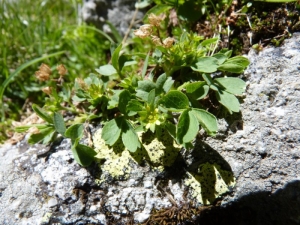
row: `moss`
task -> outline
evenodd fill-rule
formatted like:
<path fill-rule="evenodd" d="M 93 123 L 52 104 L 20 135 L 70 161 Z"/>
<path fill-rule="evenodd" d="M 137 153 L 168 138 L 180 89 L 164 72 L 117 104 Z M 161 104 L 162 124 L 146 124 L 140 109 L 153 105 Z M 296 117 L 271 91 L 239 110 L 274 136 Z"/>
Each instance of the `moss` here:
<path fill-rule="evenodd" d="M 216 164 L 205 163 L 200 165 L 196 173 L 191 173 L 187 172 L 187 177 L 185 180 L 185 184 L 190 187 L 190 192 L 193 198 L 195 198 L 200 204 L 207 205 L 212 204 L 215 200 L 215 199 L 219 197 L 223 194 L 229 191 L 235 184 L 235 178 L 233 177 L 233 173 L 225 170 L 222 170 L 220 166 Z"/>

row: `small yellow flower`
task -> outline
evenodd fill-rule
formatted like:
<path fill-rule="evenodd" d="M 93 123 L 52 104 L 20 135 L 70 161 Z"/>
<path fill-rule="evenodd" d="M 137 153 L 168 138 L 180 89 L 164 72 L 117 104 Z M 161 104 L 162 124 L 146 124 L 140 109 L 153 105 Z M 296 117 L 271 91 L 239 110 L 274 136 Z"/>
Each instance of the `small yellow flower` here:
<path fill-rule="evenodd" d="M 155 14 L 151 13 L 148 17 L 149 23 L 152 25 L 157 27 L 160 26 L 161 22 L 165 19 L 166 15 L 164 14 L 159 15 L 161 16 L 156 16 Z"/>
<path fill-rule="evenodd" d="M 148 24 L 144 24 L 146 25 L 142 25 L 139 29 L 134 31 L 134 35 L 135 35 L 141 38 L 145 38 L 151 35 L 152 31 L 153 31 L 152 29 L 152 25 Z"/>
<path fill-rule="evenodd" d="M 172 47 L 172 46 L 174 42 L 174 38 L 169 37 L 167 38 L 163 41 L 163 43 L 164 47 L 168 48 Z"/>
<path fill-rule="evenodd" d="M 61 64 L 57 66 L 57 69 L 60 76 L 64 76 L 67 72 L 67 71 L 66 67 L 62 64 Z"/>
<path fill-rule="evenodd" d="M 42 91 L 48 95 L 50 95 L 52 92 L 52 88 L 50 87 L 44 87 L 46 88 L 42 88 Z"/>
<path fill-rule="evenodd" d="M 37 79 L 41 81 L 45 81 L 49 80 L 51 73 L 51 69 L 48 65 L 43 63 L 39 68 L 39 70 L 35 72 L 35 77 L 36 75 Z"/>

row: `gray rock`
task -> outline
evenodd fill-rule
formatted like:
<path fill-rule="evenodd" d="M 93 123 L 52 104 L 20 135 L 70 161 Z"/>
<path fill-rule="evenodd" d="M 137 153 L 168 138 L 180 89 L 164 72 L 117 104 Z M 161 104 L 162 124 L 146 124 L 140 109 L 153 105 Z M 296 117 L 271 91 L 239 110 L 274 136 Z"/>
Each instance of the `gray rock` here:
<path fill-rule="evenodd" d="M 83 18 L 84 21 L 96 25 L 100 29 L 107 33 L 112 33 L 112 32 L 109 26 L 106 22 L 107 21 L 114 25 L 121 35 L 122 37 L 126 33 L 128 29 L 132 19 L 135 13 L 135 5 L 136 1 L 132 0 L 85 0 L 81 9 Z M 138 27 L 143 17 L 145 12 L 143 10 L 139 10 L 136 15 L 135 21 L 140 21 L 139 23 L 135 23 L 133 27 Z"/>
<path fill-rule="evenodd" d="M 236 180 L 236 185 L 229 194 L 219 198 L 221 206 L 203 212 L 197 220 L 203 224 L 230 224 L 300 224 L 300 81 L 300 34 L 294 34 L 293 38 L 286 40 L 284 46 L 277 48 L 267 48 L 257 55 L 253 51 L 248 54 L 251 64 L 242 77 L 248 82 L 247 95 L 243 100 L 241 113 L 227 116 L 218 120 L 221 128 L 216 138 L 207 137 L 203 135 L 196 140 L 194 149 L 190 152 L 181 152 L 183 157 L 179 157 L 174 166 L 163 171 L 156 170 L 146 165 L 138 165 L 130 162 L 132 168 L 128 179 L 118 180 L 107 177 L 107 181 L 100 183 L 96 181 L 100 178 L 98 166 L 95 164 L 88 168 L 82 168 L 74 161 L 70 148 L 70 143 L 67 139 L 48 147 L 40 145 L 28 146 L 24 140 L 15 146 L 5 145 L 0 148 L 0 224 L 117 224 L 118 220 L 122 225 L 133 221 L 141 223 L 146 221 L 154 209 L 170 208 L 175 205 L 180 206 L 187 202 L 199 204 L 190 190 L 186 192 L 187 187 L 184 181 L 186 172 L 195 172 L 200 164 L 208 162 L 217 164 L 228 171 L 232 171 Z"/>

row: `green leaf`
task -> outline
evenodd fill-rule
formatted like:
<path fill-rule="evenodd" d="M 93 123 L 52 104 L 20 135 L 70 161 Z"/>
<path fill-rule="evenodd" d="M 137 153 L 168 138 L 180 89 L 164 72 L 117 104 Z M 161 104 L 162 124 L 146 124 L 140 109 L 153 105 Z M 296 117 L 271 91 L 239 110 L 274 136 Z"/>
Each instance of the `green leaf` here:
<path fill-rule="evenodd" d="M 45 121 L 51 124 L 53 124 L 53 120 L 52 117 L 41 108 L 35 104 L 34 105 L 33 103 L 32 108 L 38 116 L 44 120 Z"/>
<path fill-rule="evenodd" d="M 99 67 L 99 69 L 95 69 L 98 73 L 104 76 L 110 76 L 116 74 L 117 74 L 117 70 L 114 68 L 115 67 L 109 64 L 106 65 L 102 66 Z"/>
<path fill-rule="evenodd" d="M 154 89 L 150 91 L 148 97 L 148 102 L 147 100 L 148 105 L 152 108 L 154 108 L 155 98 L 155 89 Z"/>
<path fill-rule="evenodd" d="M 37 127 L 39 130 L 44 129 L 49 127 L 49 124 L 34 124 L 30 125 L 18 126 L 14 128 L 14 131 L 22 133 L 20 132 L 26 132 L 32 127 Z"/>
<path fill-rule="evenodd" d="M 106 123 L 103 128 L 102 133 L 102 138 L 105 142 L 106 144 L 111 146 L 115 144 L 115 143 L 119 138 L 121 133 L 122 119 L 120 116 L 119 118 L 113 119 Z"/>
<path fill-rule="evenodd" d="M 112 62 L 113 67 L 117 70 L 119 70 L 119 62 L 120 52 L 122 48 L 122 42 L 113 52 L 111 60 Z"/>
<path fill-rule="evenodd" d="M 227 108 L 230 114 L 232 114 L 232 112 L 239 112 L 240 108 L 240 104 L 237 98 L 232 94 L 225 91 L 219 90 L 216 94 L 218 101 Z"/>
<path fill-rule="evenodd" d="M 138 88 L 136 89 L 141 90 L 142 90 L 146 92 L 150 92 L 151 90 L 156 88 L 156 84 L 149 80 L 145 80 L 141 81 L 138 81 Z"/>
<path fill-rule="evenodd" d="M 203 57 L 199 58 L 195 65 L 190 67 L 195 71 L 206 73 L 211 73 L 216 72 L 219 65 L 217 59 L 213 57 Z"/>
<path fill-rule="evenodd" d="M 156 88 L 156 84 L 149 80 L 144 80 L 142 81 L 138 81 L 138 87 L 136 92 L 136 96 L 144 100 L 144 101 L 148 101 L 148 96 L 150 91 Z"/>
<path fill-rule="evenodd" d="M 150 53 L 151 52 L 149 52 L 146 57 L 144 63 L 141 76 L 142 76 L 143 80 L 145 76 L 147 71 L 148 64 Z"/>
<path fill-rule="evenodd" d="M 191 112 L 196 118 L 200 124 L 207 133 L 212 136 L 215 136 L 218 129 L 217 121 L 216 117 L 212 114 L 204 110 L 200 109 L 193 108 Z"/>
<path fill-rule="evenodd" d="M 172 123 L 168 121 L 167 121 L 164 123 L 165 127 L 170 135 L 176 140 L 176 126 Z"/>
<path fill-rule="evenodd" d="M 161 92 L 162 94 L 163 88 L 163 87 L 167 79 L 167 77 L 166 73 L 161 74 L 157 79 L 156 82 L 156 90 L 158 96 Z"/>
<path fill-rule="evenodd" d="M 79 144 L 78 145 L 77 143 L 72 145 L 72 151 L 74 158 L 78 164 L 79 164 L 84 167 L 88 166 L 94 161 L 94 157 L 98 154 L 93 149 L 85 145 Z"/>
<path fill-rule="evenodd" d="M 64 136 L 66 129 L 65 123 L 63 117 L 59 112 L 55 112 L 53 116 L 53 118 L 54 126 L 57 132 Z"/>
<path fill-rule="evenodd" d="M 131 99 L 131 95 L 129 91 L 128 90 L 124 90 L 120 93 L 119 98 L 119 100 L 118 107 L 121 113 L 123 113 L 125 115 L 127 114 L 127 110 L 126 107 L 128 103 Z"/>
<path fill-rule="evenodd" d="M 43 140 L 42 144 L 45 144 L 43 145 L 49 144 L 49 142 L 53 141 L 54 137 L 57 133 L 54 129 L 52 132 L 51 132 L 43 138 Z"/>
<path fill-rule="evenodd" d="M 187 109 L 189 106 L 189 101 L 186 95 L 179 91 L 173 90 L 169 92 L 161 99 L 160 104 L 161 104 L 166 108 L 167 108 L 172 111 L 182 111 L 183 109 Z"/>
<path fill-rule="evenodd" d="M 199 8 L 195 7 L 194 1 L 182 1 L 185 3 L 178 7 L 177 12 L 178 17 L 186 21 L 193 22 L 193 21 L 197 21 L 202 15 L 199 11 Z"/>
<path fill-rule="evenodd" d="M 220 39 L 218 38 L 212 38 L 205 40 L 200 43 L 200 46 L 204 46 L 203 47 L 208 45 L 215 44 L 216 44 L 216 42 Z"/>
<path fill-rule="evenodd" d="M 137 62 L 131 58 L 133 57 L 129 55 L 122 55 L 119 57 L 118 66 L 120 67 L 118 67 L 120 71 L 125 67 L 137 64 Z"/>
<path fill-rule="evenodd" d="M 76 124 L 72 125 L 67 129 L 65 133 L 65 137 L 70 138 L 72 140 L 78 139 L 82 138 L 83 134 L 84 128 L 83 124 Z"/>
<path fill-rule="evenodd" d="M 236 57 L 231 58 L 227 60 L 221 65 L 218 68 L 218 70 L 223 71 L 234 73 L 242 73 L 244 70 L 250 63 L 248 59 L 244 57 L 240 56 L 236 56 Z"/>
<path fill-rule="evenodd" d="M 134 129 L 129 122 L 124 119 L 124 121 L 122 127 L 122 140 L 124 145 L 130 152 L 134 152 L 139 148 L 141 147 L 141 144 L 137 135 Z"/>
<path fill-rule="evenodd" d="M 177 126 L 177 139 L 180 145 L 181 144 L 191 142 L 196 136 L 199 130 L 199 124 L 197 120 L 191 111 L 187 109 L 188 110 L 184 110 L 180 116 L 179 119 Z"/>
<path fill-rule="evenodd" d="M 225 54 L 219 53 L 217 53 L 212 56 L 212 57 L 216 58 L 218 60 L 218 64 L 220 65 L 224 63 L 228 58 Z"/>
<path fill-rule="evenodd" d="M 213 81 L 210 75 L 208 74 L 202 74 L 203 79 L 204 79 L 209 86 L 213 85 L 214 82 Z"/>
<path fill-rule="evenodd" d="M 232 94 L 239 95 L 243 94 L 243 91 L 244 93 L 246 87 L 246 83 L 242 80 L 239 78 L 231 77 L 228 77 L 224 78 L 217 78 L 213 80 L 216 82 L 226 89 L 226 91 Z"/>
<path fill-rule="evenodd" d="M 22 71 L 28 67 L 31 66 L 36 63 L 49 58 L 60 55 L 65 53 L 67 51 L 61 51 L 59 52 L 54 53 L 47 55 L 45 55 L 41 57 L 33 59 L 25 63 L 24 63 L 20 66 L 4 80 L 0 86 L 0 107 L 1 121 L 4 122 L 5 118 L 4 106 L 3 99 L 4 92 L 9 83 L 13 81 L 21 71 Z M 2 73 L 1 76 L 1 77 L 3 77 Z"/>
<path fill-rule="evenodd" d="M 163 86 L 163 89 L 166 94 L 171 88 L 174 82 L 174 80 L 172 80 L 172 77 L 168 77 Z"/>
<path fill-rule="evenodd" d="M 144 107 L 142 103 L 137 100 L 133 99 L 134 100 L 130 100 L 127 105 L 127 110 L 136 112 L 141 111 L 145 108 Z"/>
<path fill-rule="evenodd" d="M 150 0 L 143 0 L 139 2 L 136 2 L 135 4 L 135 8 L 140 9 L 142 9 L 148 7 L 150 4 L 151 6 L 152 1 Z"/>
<path fill-rule="evenodd" d="M 114 93 L 108 103 L 108 104 L 107 108 L 110 109 L 117 107 L 119 102 L 119 96 L 122 91 L 123 90 L 112 90 L 113 94 Z"/>
<path fill-rule="evenodd" d="M 42 130 L 40 130 L 40 132 L 36 134 L 32 134 L 28 140 L 28 143 L 31 144 L 35 144 L 45 139 L 49 135 L 53 133 L 54 131 L 55 133 L 55 131 L 54 127 L 48 127 Z"/>
<path fill-rule="evenodd" d="M 186 90 L 187 93 L 193 98 L 197 100 L 199 100 L 203 98 L 207 95 L 209 90 L 209 86 L 205 84 L 207 83 L 203 81 L 198 81 L 200 82 L 195 82 L 188 84 L 185 86 Z"/>

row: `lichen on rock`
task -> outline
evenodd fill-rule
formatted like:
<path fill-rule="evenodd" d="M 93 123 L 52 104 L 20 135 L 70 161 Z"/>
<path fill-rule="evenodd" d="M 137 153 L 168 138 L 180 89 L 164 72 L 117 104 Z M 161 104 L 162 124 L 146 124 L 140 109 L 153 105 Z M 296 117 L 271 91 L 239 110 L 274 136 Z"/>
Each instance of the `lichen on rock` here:
<path fill-rule="evenodd" d="M 100 180 L 100 183 L 105 180 L 107 175 L 113 177 L 111 178 L 120 179 L 127 179 L 131 171 L 130 161 L 130 157 L 132 159 L 129 152 L 125 150 L 124 152 L 125 148 L 121 141 L 119 141 L 112 147 L 106 146 L 105 141 L 101 138 L 102 130 L 103 129 L 100 129 L 95 132 L 93 140 L 95 149 L 98 154 L 94 158 L 98 159 L 99 165 L 102 172 Z"/>
<path fill-rule="evenodd" d="M 235 183 L 235 179 L 232 172 L 227 171 L 222 169 L 219 165 L 215 164 L 206 163 L 199 165 L 197 173 L 193 173 L 187 172 L 187 177 L 185 180 L 185 185 L 189 186 L 191 194 L 199 203 L 204 205 L 208 205 L 213 203 L 215 199 L 228 192 L 234 187 Z"/>
<path fill-rule="evenodd" d="M 101 128 L 95 132 L 93 140 L 95 149 L 97 151 L 96 160 L 97 158 L 102 172 L 100 180 L 100 183 L 106 179 L 107 179 L 107 176 L 111 177 L 115 179 L 127 179 L 129 175 L 134 164 L 140 164 L 146 160 L 151 167 L 159 170 L 163 170 L 165 166 L 171 166 L 177 158 L 180 149 L 181 149 L 180 145 L 177 145 L 171 137 L 167 133 L 159 137 L 152 133 L 148 132 L 144 134 L 139 134 L 140 139 L 143 144 L 143 147 L 135 152 L 134 153 L 127 151 L 121 140 L 118 140 L 114 146 L 110 147 L 106 145 L 104 140 L 101 138 L 102 130 Z"/>

